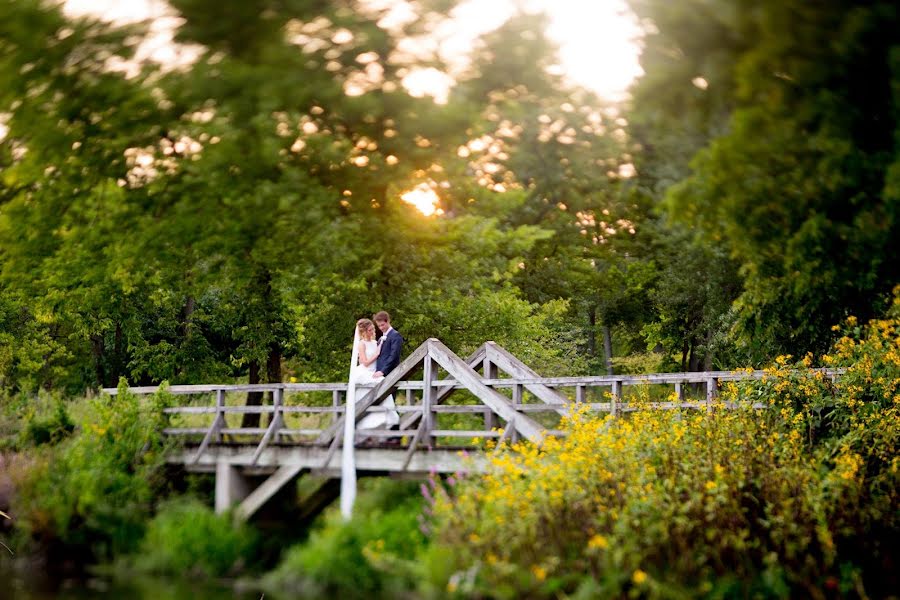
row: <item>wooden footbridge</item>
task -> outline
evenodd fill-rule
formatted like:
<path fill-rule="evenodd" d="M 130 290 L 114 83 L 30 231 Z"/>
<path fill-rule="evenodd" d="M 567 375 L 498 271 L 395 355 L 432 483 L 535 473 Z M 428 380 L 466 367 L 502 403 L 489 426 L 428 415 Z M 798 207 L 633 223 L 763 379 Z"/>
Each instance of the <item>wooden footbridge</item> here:
<path fill-rule="evenodd" d="M 513 441 L 524 438 L 537 442 L 547 435 L 562 435 L 558 420 L 576 406 L 617 415 L 640 408 L 629 401 L 626 387 L 640 385 L 669 386 L 674 394 L 664 402 L 642 402 L 639 407 L 711 409 L 721 382 L 762 377 L 764 372 L 669 373 L 632 376 L 542 377 L 498 344 L 489 341 L 463 360 L 437 339 L 428 339 L 377 385 L 357 386 L 354 420 L 359 421 L 368 413 L 385 410 L 377 404 L 393 393 L 400 418 L 399 429 L 357 429 L 355 447 L 357 473 L 363 476 L 409 476 L 482 470 L 487 462 L 485 453 L 471 443 L 474 438 Z M 191 404 L 163 409 L 171 416 L 171 426 L 164 433 L 182 442 L 168 459 L 192 472 L 216 473 L 215 503 L 218 513 L 236 506 L 236 516 L 246 519 L 298 477 L 308 476 L 316 483 L 299 504 L 301 511 L 313 516 L 338 495 L 347 383 L 273 383 L 248 385 L 178 385 L 167 388 L 170 394 L 190 396 Z M 260 406 L 231 405 L 245 392 L 267 392 L 272 403 Z M 268 424 L 258 427 L 243 427 L 234 422 L 248 414 L 268 415 Z M 136 394 L 156 393 L 158 387 L 134 387 L 129 390 Z M 117 389 L 105 389 L 105 393 L 117 394 Z M 826 371 L 833 378 L 837 371 Z"/>

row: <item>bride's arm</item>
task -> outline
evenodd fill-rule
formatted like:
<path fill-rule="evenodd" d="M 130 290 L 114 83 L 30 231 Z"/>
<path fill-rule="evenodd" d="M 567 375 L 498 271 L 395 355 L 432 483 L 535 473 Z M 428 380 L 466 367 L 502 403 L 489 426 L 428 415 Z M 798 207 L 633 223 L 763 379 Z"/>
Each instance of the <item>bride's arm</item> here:
<path fill-rule="evenodd" d="M 359 360 L 360 364 L 367 367 L 374 362 L 375 362 L 380 352 L 380 348 L 377 347 L 376 350 L 371 357 L 367 356 L 365 344 L 360 344 L 359 351 Z"/>

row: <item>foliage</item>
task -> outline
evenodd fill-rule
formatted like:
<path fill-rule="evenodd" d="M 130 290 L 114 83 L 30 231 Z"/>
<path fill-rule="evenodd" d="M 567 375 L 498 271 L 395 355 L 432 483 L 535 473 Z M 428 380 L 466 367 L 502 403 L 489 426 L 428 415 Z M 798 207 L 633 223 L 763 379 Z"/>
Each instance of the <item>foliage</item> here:
<path fill-rule="evenodd" d="M 436 496 L 433 543 L 451 566 L 423 571 L 433 589 L 495 597 L 582 595 L 653 597 L 817 595 L 821 592 L 879 596 L 896 588 L 897 539 L 900 534 L 900 458 L 900 295 L 889 318 L 858 327 L 854 321 L 827 361 L 848 369 L 836 382 L 810 367 L 811 356 L 794 364 L 782 356 L 761 380 L 725 385 L 719 400 L 738 406 L 727 410 L 722 403 L 710 414 L 645 409 L 620 420 L 576 415 L 567 425 L 568 437 L 543 441 L 541 447 L 521 442 L 492 459 L 488 475 L 470 478 Z"/>
<path fill-rule="evenodd" d="M 32 411 L 25 419 L 24 427 L 21 433 L 22 442 L 26 444 L 37 445 L 58 443 L 71 434 L 75 428 L 75 424 L 72 420 L 63 401 L 57 399 L 53 404 L 52 412 L 48 415 L 42 416 Z"/>
<path fill-rule="evenodd" d="M 330 508 L 319 528 L 313 531 L 307 541 L 286 551 L 279 566 L 264 578 L 264 587 L 276 593 L 321 597 L 337 595 L 341 597 L 364 598 L 379 593 L 386 593 L 400 586 L 409 586 L 411 582 L 399 580 L 386 574 L 382 562 L 388 556 L 413 557 L 424 546 L 425 538 L 418 529 L 417 520 L 421 510 L 421 497 L 418 493 L 418 485 L 387 480 L 369 481 L 363 480 L 353 519 L 344 522 L 336 507 Z"/>
<path fill-rule="evenodd" d="M 258 536 L 257 532 L 245 523 L 235 521 L 231 514 L 218 515 L 208 506 L 199 500 L 188 497 L 180 497 L 163 504 L 146 527 L 146 533 L 132 561 L 135 569 L 142 572 L 172 575 L 194 574 L 209 577 L 214 577 L 234 574 L 244 568 L 248 562 L 252 562 Z"/>
<path fill-rule="evenodd" d="M 15 474 L 15 494 L 12 505 L 18 517 L 17 525 L 20 532 L 40 544 L 50 546 L 61 544 L 73 552 L 78 551 L 102 559 L 134 548 L 142 537 L 157 496 L 165 484 L 162 475 L 164 445 L 161 434 L 165 418 L 161 410 L 171 398 L 163 392 L 144 400 L 128 393 L 123 381 L 116 397 L 104 396 L 84 401 L 89 407 L 75 434 L 54 446 L 36 448 L 27 469 Z"/>
<path fill-rule="evenodd" d="M 898 197 L 894 177 L 897 167 L 897 40 L 898 14 L 895 3 L 843 1 L 814 6 L 802 1 L 766 1 L 749 4 L 697 1 L 673 3 L 656 0 L 634 0 L 630 3 L 641 17 L 653 23 L 642 58 L 646 74 L 635 88 L 635 136 L 650 150 L 640 156 L 639 169 L 647 175 L 642 184 L 666 203 L 670 217 L 701 232 L 706 244 L 723 247 L 738 266 L 743 288 L 735 303 L 737 344 L 755 362 L 766 362 L 779 353 L 824 352 L 832 339 L 828 327 L 851 313 L 866 320 L 884 312 L 887 292 L 898 282 Z"/>

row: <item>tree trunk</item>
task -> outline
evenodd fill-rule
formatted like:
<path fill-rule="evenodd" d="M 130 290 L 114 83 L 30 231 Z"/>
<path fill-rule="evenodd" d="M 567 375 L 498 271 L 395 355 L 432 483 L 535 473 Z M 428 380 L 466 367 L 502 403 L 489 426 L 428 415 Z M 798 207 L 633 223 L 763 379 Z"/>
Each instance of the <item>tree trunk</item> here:
<path fill-rule="evenodd" d="M 602 328 L 602 332 L 604 345 L 604 351 L 606 364 L 607 375 L 613 375 L 612 348 L 611 332 L 608 326 L 604 325 Z"/>
<path fill-rule="evenodd" d="M 592 359 L 596 354 L 596 308 L 592 306 L 588 310 L 589 327 L 588 330 L 588 354 Z"/>
<path fill-rule="evenodd" d="M 281 383 L 282 378 L 281 361 L 282 355 L 280 345 L 276 343 L 272 343 L 269 348 L 269 353 L 267 358 L 266 371 L 268 383 Z M 273 391 L 269 397 L 273 405 L 274 403 Z M 271 415 L 269 421 L 270 423 L 274 415 Z"/>
<path fill-rule="evenodd" d="M 260 371 L 258 361 L 254 360 L 249 363 L 249 369 L 248 384 L 256 384 L 260 383 Z M 260 422 L 260 415 L 257 413 L 245 413 L 242 419 L 241 427 L 250 428 L 258 427 Z M 262 405 L 263 396 L 262 392 L 248 392 L 245 404 L 247 406 L 258 406 Z"/>
<path fill-rule="evenodd" d="M 95 369 L 95 375 L 98 386 L 105 387 L 109 387 L 104 363 L 105 361 L 105 347 L 103 335 L 91 335 L 91 346 Z"/>
<path fill-rule="evenodd" d="M 711 350 L 713 334 L 711 329 L 706 333 L 705 350 L 703 364 L 703 371 L 711 371 L 713 363 L 713 354 Z"/>

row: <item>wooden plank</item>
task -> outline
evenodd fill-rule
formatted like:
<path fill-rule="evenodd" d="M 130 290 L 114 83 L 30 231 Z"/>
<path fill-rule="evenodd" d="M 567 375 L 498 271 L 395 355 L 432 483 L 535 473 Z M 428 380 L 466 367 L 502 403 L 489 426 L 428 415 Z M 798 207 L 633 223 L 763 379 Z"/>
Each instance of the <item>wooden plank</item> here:
<path fill-rule="evenodd" d="M 186 463 L 195 453 L 194 447 L 177 450 L 167 456 L 168 463 L 182 465 L 192 472 L 213 472 L 219 462 L 238 467 L 245 473 L 272 473 L 280 467 L 287 465 L 300 465 L 313 471 L 320 471 L 336 475 L 340 472 L 340 456 L 334 456 L 326 463 L 327 447 L 307 445 L 288 446 L 270 445 L 260 458 L 256 467 L 249 467 L 254 448 L 245 446 L 216 446 L 206 452 L 198 465 L 191 466 Z M 482 471 L 487 463 L 486 456 L 480 453 L 470 453 L 468 457 L 462 456 L 458 448 L 437 448 L 427 452 L 420 445 L 407 466 L 406 472 L 426 475 L 430 472 L 451 473 L 466 470 L 473 473 Z M 407 448 L 360 447 L 356 451 L 357 470 L 363 475 L 367 473 L 380 474 L 388 472 L 401 472 L 407 453 Z"/>
<path fill-rule="evenodd" d="M 251 516 L 288 483 L 292 481 L 304 468 L 300 465 L 285 465 L 280 468 L 247 496 L 238 506 L 235 512 L 236 518 L 241 521 L 246 521 Z"/>
<path fill-rule="evenodd" d="M 528 417 L 517 412 L 506 397 L 482 383 L 480 376 L 470 367 L 438 340 L 434 338 L 427 340 L 428 352 L 447 373 L 461 383 L 472 393 L 495 412 L 514 426 L 518 432 L 533 441 L 538 442 L 542 439 L 544 428 Z"/>
<path fill-rule="evenodd" d="M 618 403 L 620 403 L 622 399 L 623 384 L 621 380 L 614 380 L 612 384 L 611 405 L 610 411 L 613 416 L 617 416 L 618 412 Z"/>
<path fill-rule="evenodd" d="M 691 373 L 661 373 L 627 376 L 541 377 L 523 377 L 512 379 L 493 379 L 485 378 L 484 384 L 494 387 L 510 387 L 516 384 L 535 386 L 573 387 L 583 385 L 592 387 L 609 386 L 615 381 L 620 381 L 624 385 L 641 385 L 651 383 L 704 383 L 711 377 L 721 381 L 732 381 L 763 378 L 767 374 L 763 371 L 711 371 Z M 294 392 L 346 391 L 347 383 L 275 383 L 271 384 L 225 384 L 179 385 L 170 386 L 165 390 L 172 395 L 196 395 L 212 393 L 220 389 L 226 392 L 246 392 L 250 391 L 269 392 L 279 389 Z M 129 393 L 140 395 L 153 394 L 160 390 L 159 386 L 138 386 L 128 388 Z M 818 368 L 808 370 L 813 373 L 820 372 L 830 378 L 835 379 L 844 374 L 845 369 Z M 398 381 L 391 386 L 401 390 L 414 389 L 421 389 L 421 383 L 414 381 L 402 382 Z M 435 381 L 435 387 L 461 389 L 461 384 L 449 381 Z M 102 388 L 100 392 L 110 395 L 117 395 L 117 388 Z"/>
<path fill-rule="evenodd" d="M 200 457 L 214 439 L 219 440 L 221 430 L 226 424 L 224 416 L 221 411 L 224 406 L 224 394 L 222 390 L 217 390 L 217 405 L 216 407 L 217 413 L 195 456 L 193 463 L 194 465 L 199 461 Z"/>
<path fill-rule="evenodd" d="M 430 433 L 434 426 L 435 417 L 432 411 L 432 403 L 434 399 L 434 389 L 432 385 L 436 375 L 436 364 L 429 354 L 424 359 L 424 365 L 422 407 L 421 412 L 425 427 L 426 432 L 427 446 L 430 448 L 434 447 L 436 440 Z"/>
<path fill-rule="evenodd" d="M 513 379 L 540 379 L 540 375 L 500 345 L 493 342 L 485 343 L 486 351 L 486 359 L 509 375 Z M 543 384 L 535 383 L 531 384 L 523 384 L 530 393 L 546 404 L 562 406 L 569 404 L 567 398 Z M 561 410 L 558 414 L 565 414 Z"/>
<path fill-rule="evenodd" d="M 248 428 L 238 427 L 236 428 L 223 428 L 220 432 L 224 435 L 245 435 L 264 434 L 268 428 Z"/>
<path fill-rule="evenodd" d="M 513 388 L 512 401 L 513 405 L 518 413 L 522 405 L 524 386 L 522 385 L 517 385 Z M 513 428 L 510 439 L 513 444 L 517 443 L 519 440 L 519 433 Z"/>
<path fill-rule="evenodd" d="M 253 456 L 251 465 L 255 465 L 259 457 L 270 441 L 274 438 L 275 434 L 283 425 L 283 418 L 281 412 L 283 397 L 283 390 L 277 388 L 273 393 L 273 405 L 274 415 L 268 427 Z"/>
<path fill-rule="evenodd" d="M 163 428 L 163 434 L 168 436 L 187 435 L 205 435 L 210 429 L 201 427 L 199 428 Z"/>
<path fill-rule="evenodd" d="M 474 369 L 481 364 L 485 356 L 485 344 L 476 349 L 466 360 L 466 363 Z M 442 388 L 436 395 L 432 402 L 434 410 L 435 405 L 439 405 L 455 391 L 460 385 L 454 381 L 454 387 Z M 411 415 L 407 415 L 401 418 L 399 427 L 402 429 L 412 428 L 422 415 L 421 410 Z M 424 382 L 419 382 L 421 389 L 424 389 Z M 434 382 L 435 387 L 439 386 L 441 382 Z"/>
<path fill-rule="evenodd" d="M 426 429 L 426 421 L 422 419 L 417 429 L 410 442 L 400 470 L 402 471 L 406 471 L 418 445 Z"/>
<path fill-rule="evenodd" d="M 342 409 L 341 408 L 341 392 L 338 390 L 334 390 L 332 396 L 332 408 L 334 411 L 332 414 L 332 423 L 336 422 L 339 417 L 338 410 Z"/>
<path fill-rule="evenodd" d="M 585 385 L 576 385 L 576 389 L 575 402 L 582 405 L 585 401 Z"/>
<path fill-rule="evenodd" d="M 307 406 L 293 405 L 291 406 L 281 406 L 281 413 L 296 413 L 319 414 L 341 414 L 344 410 L 343 406 L 336 407 L 332 406 Z"/>
<path fill-rule="evenodd" d="M 713 411 L 713 402 L 716 396 L 717 388 L 717 380 L 713 377 L 709 377 L 706 382 L 706 409 L 709 414 Z"/>
<path fill-rule="evenodd" d="M 474 430 L 433 430 L 429 433 L 436 437 L 447 437 L 470 438 L 496 438 L 502 436 L 496 431 Z"/>

